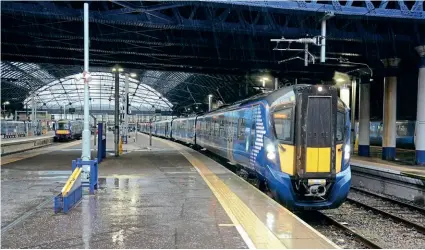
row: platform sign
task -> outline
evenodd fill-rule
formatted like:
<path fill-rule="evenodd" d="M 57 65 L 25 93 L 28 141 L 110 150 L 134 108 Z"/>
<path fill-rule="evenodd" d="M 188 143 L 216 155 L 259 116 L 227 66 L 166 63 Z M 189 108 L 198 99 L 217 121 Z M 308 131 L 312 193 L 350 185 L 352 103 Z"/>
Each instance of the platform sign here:
<path fill-rule="evenodd" d="M 51 120 L 55 120 L 55 116 L 53 115 L 51 115 Z"/>
<path fill-rule="evenodd" d="M 71 114 L 75 113 L 75 108 L 69 108 L 69 113 Z"/>

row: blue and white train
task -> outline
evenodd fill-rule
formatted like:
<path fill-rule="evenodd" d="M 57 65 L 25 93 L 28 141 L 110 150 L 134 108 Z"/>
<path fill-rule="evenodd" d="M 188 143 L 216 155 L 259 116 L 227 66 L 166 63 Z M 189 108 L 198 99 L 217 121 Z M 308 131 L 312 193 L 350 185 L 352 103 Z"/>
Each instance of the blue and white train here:
<path fill-rule="evenodd" d="M 255 177 L 263 188 L 267 188 L 277 201 L 292 209 L 327 209 L 339 207 L 344 201 L 348 194 L 351 185 L 350 156 L 350 127 L 349 110 L 337 96 L 337 89 L 331 86 L 321 85 L 296 85 L 289 87 L 283 88 L 268 94 L 261 94 L 239 102 L 202 115 L 157 122 L 152 123 L 152 134 L 204 148 L 226 159 L 251 175 Z M 149 125 L 144 124 L 141 128 L 142 132 L 149 132 Z"/>

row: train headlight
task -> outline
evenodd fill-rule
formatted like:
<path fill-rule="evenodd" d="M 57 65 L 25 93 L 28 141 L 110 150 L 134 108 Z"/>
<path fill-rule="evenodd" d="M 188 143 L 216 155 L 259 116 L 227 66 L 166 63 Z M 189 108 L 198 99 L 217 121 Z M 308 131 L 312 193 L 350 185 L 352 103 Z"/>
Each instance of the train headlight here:
<path fill-rule="evenodd" d="M 344 150 L 344 158 L 345 160 L 349 160 L 350 159 L 351 149 L 350 145 L 345 145 Z"/>
<path fill-rule="evenodd" d="M 267 143 L 266 150 L 268 152 L 275 152 L 275 148 L 273 144 L 269 143 L 268 145 Z"/>
<path fill-rule="evenodd" d="M 268 152 L 267 153 L 267 158 L 270 160 L 275 160 L 276 156 L 276 152 L 272 151 Z"/>
<path fill-rule="evenodd" d="M 266 155 L 269 160 L 275 160 L 276 158 L 276 148 L 274 144 L 269 138 L 265 137 L 264 138 L 264 142 L 266 146 L 265 147 Z"/>

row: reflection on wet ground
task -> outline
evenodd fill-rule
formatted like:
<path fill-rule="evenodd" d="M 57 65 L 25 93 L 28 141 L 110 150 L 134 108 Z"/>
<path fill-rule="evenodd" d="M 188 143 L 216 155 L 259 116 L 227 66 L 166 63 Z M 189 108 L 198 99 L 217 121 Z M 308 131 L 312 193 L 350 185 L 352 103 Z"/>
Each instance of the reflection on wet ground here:
<path fill-rule="evenodd" d="M 234 226 L 217 226 L 233 224 L 211 191 L 190 163 L 175 150 L 138 149 L 132 150 L 119 158 L 109 157 L 100 166 L 99 190 L 96 195 L 84 195 L 82 203 L 68 214 L 53 215 L 53 201 L 42 204 L 59 192 L 71 172 L 69 168 L 57 167 L 58 157 L 52 158 L 56 152 L 34 157 L 32 163 L 37 171 L 31 171 L 30 162 L 16 162 L 2 170 L 2 248 L 247 248 Z M 78 153 L 77 151 L 69 150 L 60 153 L 66 155 Z"/>

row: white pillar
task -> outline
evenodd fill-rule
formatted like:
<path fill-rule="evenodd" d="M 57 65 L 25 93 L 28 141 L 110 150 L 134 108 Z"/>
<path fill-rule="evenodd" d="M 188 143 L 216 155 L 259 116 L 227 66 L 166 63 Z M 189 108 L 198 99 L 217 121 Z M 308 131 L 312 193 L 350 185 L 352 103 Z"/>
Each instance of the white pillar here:
<path fill-rule="evenodd" d="M 418 87 L 417 110 L 417 114 L 415 130 L 415 137 L 416 159 L 416 163 L 419 165 L 425 165 L 425 45 L 415 47 L 420 56 L 420 60 L 418 80 Z"/>
<path fill-rule="evenodd" d="M 356 127 L 355 117 L 356 109 L 356 101 L 357 85 L 357 81 L 354 77 L 351 82 L 352 86 L 351 87 L 351 93 L 352 97 L 351 98 L 351 106 L 350 110 L 351 116 L 351 141 L 351 146 L 352 152 L 354 152 L 356 137 L 357 136 L 355 127 Z"/>
<path fill-rule="evenodd" d="M 350 107 L 350 92 L 348 87 L 344 85 L 340 89 L 340 99 L 344 102 L 347 107 Z"/>
<path fill-rule="evenodd" d="M 35 97 L 34 93 L 32 93 L 31 104 L 31 123 L 34 122 L 35 118 L 34 112 L 35 108 Z"/>
<path fill-rule="evenodd" d="M 89 161 L 91 158 L 90 140 L 91 135 L 89 127 L 89 123 L 90 119 L 89 114 L 89 90 L 88 85 L 90 80 L 88 75 L 89 73 L 89 7 L 88 3 L 84 3 L 84 75 L 83 79 L 84 83 L 84 127 L 82 137 L 83 141 L 82 142 L 82 155 L 81 157 L 83 161 Z M 83 165 L 83 180 L 87 178 L 88 180 L 89 176 L 90 169 L 88 165 Z"/>
<path fill-rule="evenodd" d="M 364 83 L 360 84 L 359 93 L 359 141 L 358 152 L 359 156 L 369 156 L 370 148 L 370 83 Z"/>
<path fill-rule="evenodd" d="M 128 73 L 126 73 L 125 76 L 125 94 L 124 99 L 125 97 L 124 108 L 124 127 L 123 134 L 125 138 L 124 142 L 126 142 L 127 144 L 128 134 L 128 105 L 127 105 L 129 101 L 128 98 L 129 86 L 128 77 Z"/>
<path fill-rule="evenodd" d="M 277 90 L 279 86 L 278 87 L 279 83 L 278 85 L 278 79 L 276 76 L 274 79 L 274 89 Z"/>
<path fill-rule="evenodd" d="M 212 109 L 212 100 L 213 96 L 211 94 L 209 95 L 208 96 L 208 111 L 210 112 Z"/>
<path fill-rule="evenodd" d="M 326 54 L 326 21 L 325 17 L 322 21 L 321 26 L 321 34 L 322 38 L 321 43 L 321 47 L 320 60 L 323 64 L 325 62 Z"/>
<path fill-rule="evenodd" d="M 384 77 L 384 96 L 383 119 L 382 148 L 382 159 L 387 160 L 394 160 L 396 155 L 395 148 L 396 150 L 396 129 L 397 89 L 397 84 L 396 69 L 400 61 L 400 58 L 392 58 L 388 59 L 383 59 L 384 66 L 389 70 L 386 72 L 392 75 Z"/>

